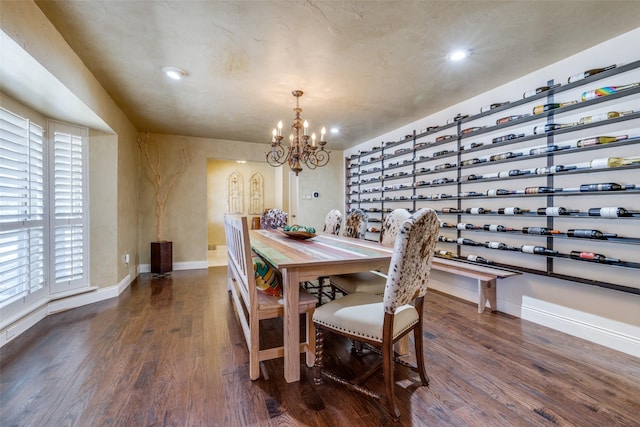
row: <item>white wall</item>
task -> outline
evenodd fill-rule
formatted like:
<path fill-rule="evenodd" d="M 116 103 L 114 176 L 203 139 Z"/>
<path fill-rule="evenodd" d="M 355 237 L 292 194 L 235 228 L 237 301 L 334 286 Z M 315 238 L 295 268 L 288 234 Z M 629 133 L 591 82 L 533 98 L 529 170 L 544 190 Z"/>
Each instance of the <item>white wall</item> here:
<path fill-rule="evenodd" d="M 528 274 L 498 281 L 498 310 L 640 357 L 640 295 L 616 291 L 569 281 Z M 560 82 L 566 82 L 567 77 L 580 71 L 612 64 L 628 63 L 639 59 L 637 46 L 640 46 L 640 28 L 632 31 L 487 92 L 373 139 L 345 151 L 345 158 L 385 142 L 401 140 L 404 136 L 435 125 L 441 125 L 458 114 L 477 114 L 482 106 L 495 102 L 519 99 L 513 94 L 520 94 L 527 90 L 542 86 L 550 79 Z M 432 275 L 432 288 L 472 301 L 476 301 L 476 284 L 473 280 L 434 271 Z M 640 236 L 640 230 L 635 222 L 632 236 Z M 638 246 L 629 246 L 629 250 L 638 251 Z M 635 105 L 634 110 L 639 110 L 640 106 Z"/>

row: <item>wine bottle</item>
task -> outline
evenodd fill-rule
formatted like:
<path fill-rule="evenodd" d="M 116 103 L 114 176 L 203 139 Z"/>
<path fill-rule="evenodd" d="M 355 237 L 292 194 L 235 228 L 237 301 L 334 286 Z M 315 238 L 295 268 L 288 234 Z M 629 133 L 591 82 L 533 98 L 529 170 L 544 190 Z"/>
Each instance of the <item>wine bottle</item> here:
<path fill-rule="evenodd" d="M 620 184 L 614 183 L 595 183 L 593 184 L 584 184 L 580 185 L 580 192 L 603 191 L 619 191 L 624 189 Z"/>
<path fill-rule="evenodd" d="M 456 137 L 458 135 L 443 135 L 438 137 L 437 137 L 435 141 L 438 142 L 439 142 L 443 141 L 447 139 Z"/>
<path fill-rule="evenodd" d="M 579 120 L 578 124 L 587 124 L 594 123 L 614 118 L 620 117 L 623 114 L 621 113 L 614 111 L 610 112 L 583 117 Z"/>
<path fill-rule="evenodd" d="M 590 164 L 591 169 L 599 169 L 619 167 L 640 163 L 640 157 L 609 157 L 607 158 L 600 158 L 592 160 Z"/>
<path fill-rule="evenodd" d="M 441 212 L 444 213 L 457 213 L 461 211 L 456 208 L 442 208 Z"/>
<path fill-rule="evenodd" d="M 614 64 L 606 67 L 590 69 L 580 73 L 573 75 L 568 78 L 568 83 L 572 83 L 583 79 L 588 77 L 602 72 L 608 70 L 615 68 L 617 66 Z"/>
<path fill-rule="evenodd" d="M 492 103 L 492 104 L 481 107 L 480 112 L 481 113 L 483 113 L 502 106 L 511 103 L 508 101 L 504 102 L 498 103 Z"/>
<path fill-rule="evenodd" d="M 482 177 L 484 176 L 480 175 L 471 174 L 466 176 L 461 177 L 461 181 L 471 181 L 484 178 Z"/>
<path fill-rule="evenodd" d="M 438 241 L 441 242 L 451 243 L 455 243 L 455 240 L 448 238 L 445 236 L 438 235 Z"/>
<path fill-rule="evenodd" d="M 582 101 L 585 101 L 609 95 L 624 90 L 639 87 L 640 83 L 634 83 L 621 86 L 610 86 L 598 88 L 594 90 L 587 91 L 582 93 L 581 97 Z"/>
<path fill-rule="evenodd" d="M 448 119 L 446 123 L 449 124 L 451 124 L 462 120 L 469 117 L 469 115 L 463 115 L 459 113 L 453 118 L 452 119 Z"/>
<path fill-rule="evenodd" d="M 526 136 L 523 132 L 522 134 L 509 134 L 498 137 L 492 139 L 492 143 L 499 143 L 515 139 Z"/>
<path fill-rule="evenodd" d="M 522 229 L 522 233 L 524 234 L 541 235 L 549 235 L 558 234 L 562 233 L 559 230 L 551 229 L 544 227 L 523 227 Z"/>
<path fill-rule="evenodd" d="M 620 261 L 619 259 L 606 257 L 606 256 L 592 252 L 570 251 L 570 257 L 574 259 L 589 260 L 598 262 L 603 263 L 619 263 Z"/>
<path fill-rule="evenodd" d="M 624 217 L 631 216 L 631 213 L 626 209 L 622 207 L 602 207 L 598 208 L 588 208 L 588 216 L 598 216 L 606 218 L 611 218 Z"/>
<path fill-rule="evenodd" d="M 456 257 L 451 251 L 439 250 L 435 253 L 438 255 L 442 257 L 449 258 L 454 258 Z"/>
<path fill-rule="evenodd" d="M 595 145 L 611 143 L 626 139 L 628 138 L 628 135 L 621 135 L 617 136 L 600 136 L 582 139 L 578 140 L 576 144 L 578 148 L 586 147 Z"/>
<path fill-rule="evenodd" d="M 456 166 L 456 164 L 454 163 L 445 163 L 443 164 L 435 165 L 434 170 L 440 170 L 452 168 Z"/>
<path fill-rule="evenodd" d="M 592 229 L 570 229 L 566 232 L 568 237 L 580 238 L 599 239 L 605 239 L 609 237 L 617 237 L 617 234 L 613 233 L 604 233 L 598 230 Z"/>
<path fill-rule="evenodd" d="M 550 193 L 554 193 L 556 190 L 552 187 L 543 186 L 540 186 L 536 187 L 526 187 L 524 190 L 524 194 L 533 194 Z"/>
<path fill-rule="evenodd" d="M 476 228 L 473 224 L 465 223 L 458 223 L 456 226 L 457 229 L 461 230 L 470 229 L 474 229 Z"/>
<path fill-rule="evenodd" d="M 474 142 L 467 145 L 462 146 L 461 145 L 460 150 L 467 150 L 482 146 L 485 144 L 483 143 Z"/>
<path fill-rule="evenodd" d="M 513 191 L 504 189 L 490 189 L 489 191 L 488 189 L 486 195 L 490 197 L 505 195 L 511 194 L 515 193 Z"/>
<path fill-rule="evenodd" d="M 504 117 L 496 120 L 496 125 L 500 125 L 501 124 L 506 123 L 526 117 L 530 116 L 529 112 L 528 114 L 513 115 Z"/>
<path fill-rule="evenodd" d="M 527 245 L 523 245 L 520 250 L 524 253 L 536 254 L 547 255 L 554 255 L 558 253 L 558 251 L 556 250 L 549 249 L 545 247 L 541 246 Z"/>
<path fill-rule="evenodd" d="M 533 114 L 536 115 L 551 110 L 577 104 L 579 102 L 576 100 L 572 101 L 571 101 L 563 103 L 550 103 L 542 105 L 535 106 L 533 109 Z"/>
<path fill-rule="evenodd" d="M 474 127 L 468 128 L 461 130 L 461 132 L 460 133 L 464 135 L 464 134 L 468 134 L 482 129 L 486 127 L 487 126 L 476 126 Z"/>
<path fill-rule="evenodd" d="M 499 208 L 498 210 L 498 214 L 507 215 L 516 215 L 524 213 L 530 211 L 527 209 L 522 209 L 518 207 L 506 207 L 504 208 Z"/>
<path fill-rule="evenodd" d="M 482 159 L 476 158 L 472 158 L 474 159 L 469 159 L 461 161 L 461 166 L 467 166 L 480 163 L 487 161 Z"/>
<path fill-rule="evenodd" d="M 493 262 L 482 257 L 475 255 L 471 254 L 466 257 L 467 260 L 474 262 L 486 264 L 493 264 Z"/>
<path fill-rule="evenodd" d="M 507 227 L 497 224 L 486 224 L 483 226 L 483 230 L 487 231 L 496 232 L 501 232 L 512 231 L 515 229 Z"/>
<path fill-rule="evenodd" d="M 462 245 L 479 246 L 482 246 L 483 244 L 472 240 L 467 238 L 459 238 L 455 241 L 459 244 Z"/>
<path fill-rule="evenodd" d="M 566 165 L 556 165 L 554 166 L 544 167 L 535 169 L 535 174 L 540 175 L 549 174 L 553 174 L 559 172 L 571 170 L 573 170 L 577 168 L 576 166 L 570 165 L 564 166 Z"/>
<path fill-rule="evenodd" d="M 495 155 L 491 155 L 489 159 L 491 161 L 496 161 L 501 160 L 523 156 L 523 152 L 503 152 L 505 153 L 500 153 Z"/>
<path fill-rule="evenodd" d="M 547 146 L 543 146 L 531 148 L 529 154 L 531 155 L 535 155 L 552 152 L 566 149 L 571 148 L 569 145 L 563 146 L 553 145 L 549 145 Z"/>
<path fill-rule="evenodd" d="M 465 213 L 470 214 L 482 214 L 486 213 L 485 209 L 481 207 L 472 207 L 474 208 L 469 208 L 465 209 Z"/>
<path fill-rule="evenodd" d="M 554 216 L 569 215 L 572 213 L 576 213 L 579 211 L 571 211 L 563 207 L 543 207 L 537 209 L 537 214 L 539 215 Z"/>
<path fill-rule="evenodd" d="M 532 90 L 527 91 L 523 93 L 523 98 L 527 98 L 556 87 L 560 86 L 560 84 L 554 84 L 556 85 L 548 86 L 542 86 Z"/>
<path fill-rule="evenodd" d="M 434 200 L 439 200 L 449 198 L 453 197 L 451 196 L 453 195 L 442 193 L 438 193 L 440 194 L 435 194 L 431 195 L 431 199 Z"/>
<path fill-rule="evenodd" d="M 506 244 L 502 242 L 492 241 L 488 241 L 490 242 L 485 242 L 485 247 L 493 249 L 508 250 L 514 250 L 516 249 L 512 246 L 506 245 Z"/>
<path fill-rule="evenodd" d="M 533 132 L 535 134 L 539 134 L 543 133 L 562 129 L 570 127 L 576 126 L 577 123 L 568 123 L 564 124 L 552 123 L 542 125 L 538 125 L 534 127 Z"/>

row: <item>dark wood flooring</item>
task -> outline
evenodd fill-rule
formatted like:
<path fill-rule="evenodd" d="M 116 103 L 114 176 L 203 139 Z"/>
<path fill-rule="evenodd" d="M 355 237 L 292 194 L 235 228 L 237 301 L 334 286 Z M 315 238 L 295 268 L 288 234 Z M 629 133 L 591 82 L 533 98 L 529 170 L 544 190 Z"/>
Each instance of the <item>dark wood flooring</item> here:
<path fill-rule="evenodd" d="M 4 426 L 376 426 L 389 425 L 418 426 L 638 426 L 640 422 L 640 359 L 623 354 L 501 313 L 477 314 L 475 306 L 431 291 L 426 300 L 425 351 L 431 386 L 419 387 L 416 375 L 399 366 L 396 371 L 397 397 L 402 415 L 397 425 L 388 416 L 382 404 L 331 382 L 314 387 L 311 370 L 303 368 L 301 382 L 288 384 L 282 378 L 282 360 L 269 361 L 262 367 L 269 379 L 248 380 L 247 351 L 226 288 L 226 266 L 206 270 L 176 271 L 167 278 L 153 278 L 143 273 L 119 298 L 52 315 L 0 349 L 0 424 Z M 358 372 L 375 355 L 352 356 L 349 342 L 329 338 L 325 353 L 328 365 L 337 370 Z M 279 321 L 269 321 L 262 332 L 269 339 L 279 336 Z M 373 377 L 368 385 L 381 390 L 382 382 Z"/>

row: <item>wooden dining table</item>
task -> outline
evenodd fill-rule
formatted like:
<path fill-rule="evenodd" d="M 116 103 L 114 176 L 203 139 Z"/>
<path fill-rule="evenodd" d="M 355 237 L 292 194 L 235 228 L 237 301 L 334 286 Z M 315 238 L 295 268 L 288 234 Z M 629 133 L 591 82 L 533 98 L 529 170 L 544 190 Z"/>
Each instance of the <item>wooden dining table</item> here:
<path fill-rule="evenodd" d="M 386 272 L 394 249 L 375 242 L 321 233 L 310 239 L 304 240 L 289 237 L 279 230 L 273 230 L 250 230 L 250 241 L 252 249 L 281 272 L 283 281 L 284 317 L 284 377 L 286 382 L 295 382 L 300 380 L 300 319 L 298 313 L 298 301 L 301 282 L 316 280 L 322 276 L 360 272 L 379 269 Z M 314 353 L 308 346 L 305 353 L 307 366 L 313 366 L 315 358 Z"/>

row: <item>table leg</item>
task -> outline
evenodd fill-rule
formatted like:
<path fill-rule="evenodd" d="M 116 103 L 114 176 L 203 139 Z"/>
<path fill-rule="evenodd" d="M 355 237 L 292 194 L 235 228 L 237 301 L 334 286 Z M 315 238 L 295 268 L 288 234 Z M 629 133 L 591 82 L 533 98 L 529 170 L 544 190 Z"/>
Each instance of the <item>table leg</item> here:
<path fill-rule="evenodd" d="M 299 285 L 298 272 L 284 268 L 281 270 L 284 284 L 284 373 L 285 381 L 288 383 L 295 382 L 300 380 L 300 355 L 299 351 L 300 347 L 300 330 L 298 309 L 299 293 Z"/>
<path fill-rule="evenodd" d="M 492 313 L 497 310 L 496 279 L 484 280 L 478 279 L 478 288 L 479 296 L 478 309 L 478 313 L 483 313 L 487 302 L 488 301 L 490 305 Z"/>

